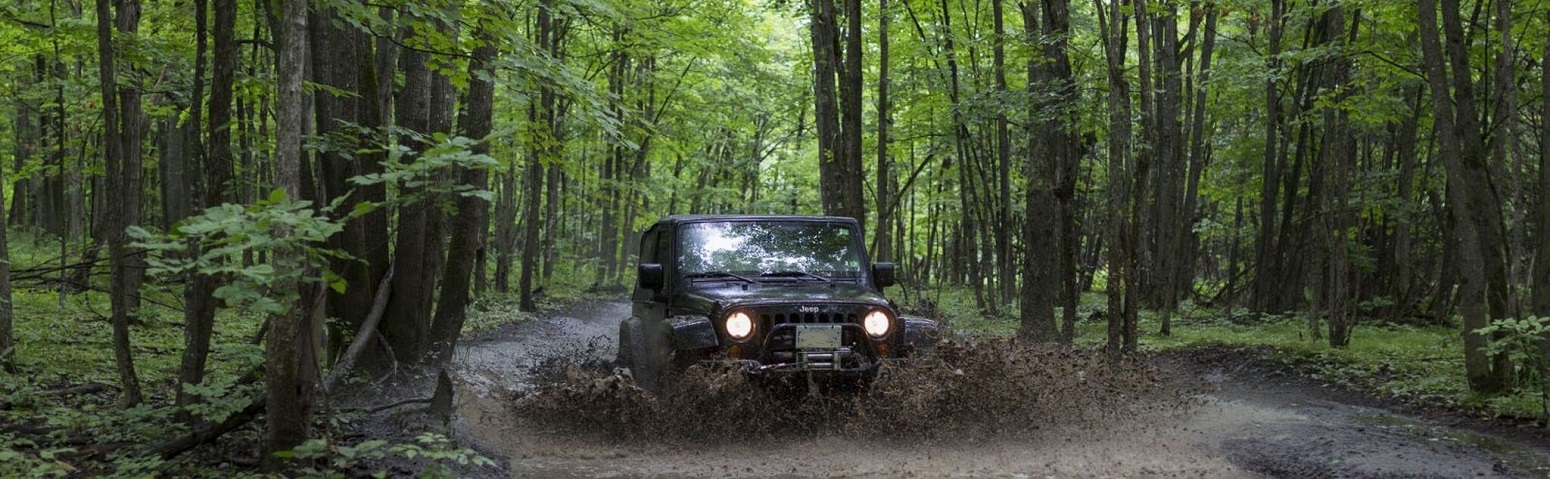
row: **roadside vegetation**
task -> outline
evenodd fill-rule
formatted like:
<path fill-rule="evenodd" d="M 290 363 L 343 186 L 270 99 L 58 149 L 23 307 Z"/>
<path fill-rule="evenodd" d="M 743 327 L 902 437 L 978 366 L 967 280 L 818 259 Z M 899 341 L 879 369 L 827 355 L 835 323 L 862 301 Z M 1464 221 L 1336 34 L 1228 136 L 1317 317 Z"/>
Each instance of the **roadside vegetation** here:
<path fill-rule="evenodd" d="M 93 278 L 87 291 L 59 294 L 57 264 L 59 244 L 56 238 L 15 229 L 9 232 L 12 269 L 18 279 L 14 293 L 17 374 L 0 374 L 0 433 L 0 477 L 61 477 L 85 474 L 124 477 L 166 476 L 249 477 L 258 458 L 246 456 L 239 444 L 257 442 L 256 431 L 236 432 L 194 460 L 165 461 L 151 449 L 190 433 L 167 396 L 153 395 L 138 407 L 119 408 L 114 371 L 101 367 L 114 361 L 104 278 Z M 448 439 L 444 429 L 433 428 L 390 442 L 376 439 L 343 441 L 368 414 L 355 410 L 334 410 L 327 420 L 335 433 L 303 444 L 291 456 L 316 464 L 298 472 L 302 477 L 349 477 L 381 471 L 385 460 L 424 462 L 413 469 L 430 477 L 460 477 L 459 467 L 488 465 L 490 460 Z M 213 334 L 209 372 L 203 385 L 187 387 L 203 401 L 187 411 L 203 421 L 218 422 L 240 412 L 263 385 L 244 378 L 263 363 L 263 350 L 256 340 L 265 318 L 226 310 L 215 319 L 221 327 Z M 177 283 L 152 281 L 141 291 L 146 301 L 134 326 L 136 359 L 142 383 L 149 390 L 168 391 L 177 378 L 183 335 Z M 472 336 L 584 301 L 617 299 L 617 292 L 595 291 L 578 275 L 560 275 L 537 301 L 539 312 L 521 312 L 516 295 L 485 295 L 471 305 L 463 334 Z M 400 372 L 386 371 L 383 375 L 422 375 L 405 365 Z M 346 382 L 368 382 L 384 377 L 353 377 Z"/>

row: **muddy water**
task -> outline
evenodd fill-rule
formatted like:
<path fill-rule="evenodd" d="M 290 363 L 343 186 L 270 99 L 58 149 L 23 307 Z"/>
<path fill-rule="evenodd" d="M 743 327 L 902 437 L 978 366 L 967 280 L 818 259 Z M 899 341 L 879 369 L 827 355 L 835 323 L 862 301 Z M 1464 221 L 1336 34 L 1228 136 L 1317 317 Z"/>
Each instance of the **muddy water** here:
<path fill-rule="evenodd" d="M 1313 384 L 1192 358 L 1159 361 L 1163 384 L 1152 393 L 1125 399 L 1129 405 L 1102 419 L 1067 420 L 1062 413 L 1084 409 L 986 409 L 993 414 L 1049 413 L 1048 420 L 1017 420 L 1039 427 L 978 433 L 974 423 L 1001 424 L 992 417 L 945 413 L 955 433 L 935 435 L 871 433 L 850 427 L 791 427 L 750 439 L 733 435 L 685 438 L 671 425 L 643 426 L 628 439 L 598 433 L 609 425 L 584 426 L 584 421 L 536 421 L 518 412 L 518 404 L 542 394 L 540 383 L 560 381 L 567 371 L 589 370 L 584 379 L 603 389 L 628 386 L 607 378 L 618 320 L 629 315 L 628 303 L 608 302 L 583 305 L 552 317 L 515 325 L 460 346 L 455 371 L 458 434 L 506 457 L 513 477 L 1386 477 L 1546 477 L 1547 453 L 1541 441 L 1439 424 L 1346 398 Z M 875 423 L 848 422 L 847 426 L 886 427 Z M 596 404 L 576 405 L 578 416 Z M 1073 402 L 1072 396 L 1054 395 L 1059 401 Z"/>

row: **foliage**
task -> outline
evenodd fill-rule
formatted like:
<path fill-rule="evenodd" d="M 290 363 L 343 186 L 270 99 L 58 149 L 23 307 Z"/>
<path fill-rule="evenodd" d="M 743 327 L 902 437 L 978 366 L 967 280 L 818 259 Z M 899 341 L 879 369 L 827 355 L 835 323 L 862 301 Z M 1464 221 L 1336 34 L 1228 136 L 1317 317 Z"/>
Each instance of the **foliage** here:
<path fill-rule="evenodd" d="M 426 462 L 425 470 L 419 472 L 419 477 L 438 478 L 457 477 L 458 466 L 492 466 L 494 462 L 472 450 L 461 446 L 443 435 L 432 433 L 424 433 L 417 437 L 414 443 L 391 444 L 384 440 L 368 440 L 353 444 L 343 444 L 325 439 L 311 439 L 291 451 L 277 452 L 278 456 L 294 459 L 314 460 L 322 466 L 305 468 L 299 471 L 300 477 L 315 478 L 338 478 L 368 476 L 379 478 L 388 477 L 388 472 L 383 469 L 372 471 L 373 463 L 390 457 Z"/>
<path fill-rule="evenodd" d="M 31 440 L 18 438 L 8 433 L 0 432 L 0 474 L 9 477 L 66 477 L 78 471 L 69 464 L 60 460 L 60 454 L 76 452 L 75 448 L 61 447 L 50 447 L 46 448 Z"/>
<path fill-rule="evenodd" d="M 370 173 L 350 178 L 349 183 L 359 186 L 392 185 L 397 193 L 390 202 L 385 204 L 361 202 L 351 214 L 355 216 L 386 206 L 407 204 L 427 198 L 434 200 L 439 207 L 449 213 L 454 209 L 453 199 L 460 196 L 478 197 L 487 201 L 493 200 L 493 194 L 489 190 L 471 185 L 443 181 L 440 177 L 441 172 L 456 168 L 471 168 L 490 169 L 499 163 L 489 156 L 472 152 L 476 143 L 489 141 L 508 132 L 497 132 L 484 139 L 474 139 L 437 132 L 430 135 L 425 135 L 399 128 L 391 128 L 394 134 L 408 137 L 425 147 L 419 152 L 401 143 L 375 145 L 387 154 L 387 159 L 381 163 L 384 169 L 383 173 Z M 352 136 L 345 139 L 349 144 L 358 143 L 360 136 Z M 411 156 L 415 161 L 404 161 Z"/>
<path fill-rule="evenodd" d="M 139 226 L 131 226 L 129 232 L 138 241 L 133 246 L 157 253 L 147 258 L 152 273 L 176 277 L 191 273 L 225 277 L 229 281 L 214 292 L 215 296 L 231 306 L 239 306 L 259 314 L 272 315 L 284 313 L 297 301 L 298 290 L 277 287 L 317 281 L 313 271 L 323 271 L 323 277 L 335 291 L 342 291 L 346 286 L 342 279 L 328 270 L 329 259 L 348 258 L 344 253 L 319 246 L 343 229 L 343 223 L 327 216 L 332 207 L 316 210 L 312 202 L 288 197 L 284 191 L 276 189 L 266 198 L 250 205 L 225 204 L 207 209 L 201 214 L 187 219 L 166 236 L 158 236 Z M 200 245 L 198 256 L 183 256 L 189 242 Z M 270 258 L 271 262 L 253 263 L 243 259 L 255 254 Z"/>
<path fill-rule="evenodd" d="M 1539 400 L 1539 416 L 1550 428 L 1550 390 L 1547 390 L 1546 377 L 1550 363 L 1542 351 L 1547 337 L 1550 333 L 1550 317 L 1531 316 L 1523 319 L 1506 318 L 1493 321 L 1489 326 L 1476 330 L 1472 333 L 1491 337 L 1483 353 L 1487 356 L 1505 355 L 1515 366 L 1518 374 L 1513 393 L 1502 398 L 1489 398 L 1493 407 L 1503 408 L 1510 407 L 1515 403 L 1510 399 L 1516 396 L 1537 396 Z"/>

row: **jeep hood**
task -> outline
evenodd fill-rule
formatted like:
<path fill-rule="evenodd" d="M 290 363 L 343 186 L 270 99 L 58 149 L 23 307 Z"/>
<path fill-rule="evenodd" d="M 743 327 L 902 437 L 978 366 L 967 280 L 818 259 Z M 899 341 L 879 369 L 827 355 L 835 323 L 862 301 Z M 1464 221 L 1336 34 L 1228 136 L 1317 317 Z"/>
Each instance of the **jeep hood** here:
<path fill-rule="evenodd" d="M 863 303 L 886 307 L 891 304 L 879 293 L 866 285 L 846 283 L 804 283 L 800 284 L 778 283 L 758 283 L 754 284 L 717 284 L 693 288 L 681 293 L 679 304 L 687 309 L 709 312 L 725 307 L 766 303 L 819 303 Z"/>

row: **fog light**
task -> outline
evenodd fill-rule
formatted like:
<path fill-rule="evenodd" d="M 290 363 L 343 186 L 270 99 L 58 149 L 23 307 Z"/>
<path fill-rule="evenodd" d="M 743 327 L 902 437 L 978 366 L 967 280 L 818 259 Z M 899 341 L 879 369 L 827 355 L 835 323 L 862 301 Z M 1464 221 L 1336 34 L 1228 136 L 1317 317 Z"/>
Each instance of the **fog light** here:
<path fill-rule="evenodd" d="M 892 321 L 888 314 L 882 310 L 874 310 L 867 315 L 863 321 L 864 328 L 869 335 L 875 338 L 880 338 L 885 336 L 890 332 Z"/>
<path fill-rule="evenodd" d="M 728 350 L 728 356 L 735 359 L 739 359 L 742 355 L 742 351 L 740 345 L 732 345 Z"/>
<path fill-rule="evenodd" d="M 880 357 L 888 357 L 890 353 L 890 347 L 885 343 L 881 344 L 878 344 L 876 349 Z"/>
<path fill-rule="evenodd" d="M 747 339 L 751 334 L 753 330 L 753 325 L 751 317 L 745 313 L 740 311 L 730 314 L 725 321 L 725 329 L 728 335 L 734 339 L 739 340 Z"/>

